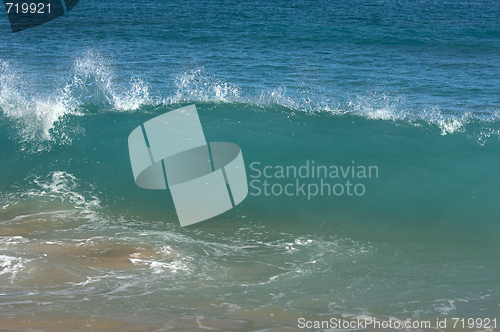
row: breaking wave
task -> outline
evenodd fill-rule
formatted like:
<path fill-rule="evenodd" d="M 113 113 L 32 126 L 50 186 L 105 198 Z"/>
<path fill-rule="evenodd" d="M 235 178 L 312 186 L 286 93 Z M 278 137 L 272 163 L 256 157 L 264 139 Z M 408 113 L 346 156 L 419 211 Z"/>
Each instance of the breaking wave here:
<path fill-rule="evenodd" d="M 23 74 L 5 62 L 0 62 L 0 103 L 1 117 L 10 124 L 11 137 L 14 137 L 21 150 L 26 150 L 33 153 L 49 151 L 56 145 L 70 145 L 74 139 L 85 132 L 85 128 L 73 119 L 90 114 L 113 112 L 147 112 L 159 108 L 169 109 L 183 103 L 202 103 L 229 104 L 242 111 L 249 106 L 259 107 L 270 111 L 302 112 L 310 114 L 353 115 L 368 120 L 407 122 L 418 126 L 424 123 L 438 127 L 442 135 L 465 132 L 467 124 L 474 122 L 488 123 L 497 122 L 500 118 L 499 110 L 487 110 L 473 111 L 465 109 L 460 113 L 443 110 L 436 106 L 421 107 L 404 101 L 400 96 L 383 92 L 368 92 L 362 95 L 345 97 L 341 96 L 335 99 L 312 94 L 307 95 L 282 86 L 269 90 L 255 88 L 250 91 L 206 73 L 203 67 L 187 70 L 174 77 L 166 89 L 157 88 L 153 95 L 151 85 L 142 78 L 133 77 L 127 80 L 118 80 L 111 63 L 100 56 L 89 53 L 75 60 L 65 85 L 52 88 L 52 93 L 42 93 L 29 82 L 23 79 Z M 498 130 L 485 128 L 479 135 L 484 138 L 495 135 Z"/>

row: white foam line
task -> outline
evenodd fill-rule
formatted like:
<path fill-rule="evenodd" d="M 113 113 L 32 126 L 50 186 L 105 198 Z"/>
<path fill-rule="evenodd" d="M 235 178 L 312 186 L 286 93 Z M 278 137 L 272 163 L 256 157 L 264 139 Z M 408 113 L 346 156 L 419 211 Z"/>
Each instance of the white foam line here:
<path fill-rule="evenodd" d="M 1 221 L 0 224 L 6 224 L 12 222 L 13 222 L 24 219 L 30 217 L 49 214 L 54 214 L 64 212 L 68 212 L 68 210 L 57 210 L 59 211 L 41 212 L 33 214 L 25 215 L 20 215 L 13 218 L 5 221 Z"/>
<path fill-rule="evenodd" d="M 197 316 L 196 321 L 198 324 L 199 328 L 212 330 L 216 330 L 213 328 L 207 327 L 203 325 L 202 326 L 201 320 L 204 319 L 204 316 Z"/>

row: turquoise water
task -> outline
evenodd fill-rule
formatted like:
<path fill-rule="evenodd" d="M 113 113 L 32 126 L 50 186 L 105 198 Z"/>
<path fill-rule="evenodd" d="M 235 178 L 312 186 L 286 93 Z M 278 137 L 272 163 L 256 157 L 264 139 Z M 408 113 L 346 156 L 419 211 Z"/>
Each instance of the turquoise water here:
<path fill-rule="evenodd" d="M 7 330 L 118 330 L 145 331 L 214 329 L 230 331 L 276 331 L 297 327 L 298 318 L 317 319 L 370 317 L 385 320 L 464 318 L 500 318 L 499 251 L 500 125 L 499 121 L 500 55 L 499 8 L 497 2 L 351 1 L 340 4 L 321 2 L 226 2 L 106 3 L 82 0 L 70 13 L 39 27 L 12 34 L 5 14 L 0 20 L 0 259 L 0 327 Z M 241 147 L 250 191 L 243 203 L 219 216 L 181 229 L 169 191 L 145 190 L 135 185 L 130 165 L 127 137 L 134 128 L 157 115 L 195 103 L 207 141 L 232 142 Z"/>

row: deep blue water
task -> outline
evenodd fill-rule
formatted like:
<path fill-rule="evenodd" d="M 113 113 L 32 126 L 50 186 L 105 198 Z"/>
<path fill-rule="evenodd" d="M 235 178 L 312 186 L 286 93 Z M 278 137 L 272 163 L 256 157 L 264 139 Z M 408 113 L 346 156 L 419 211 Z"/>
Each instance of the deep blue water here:
<path fill-rule="evenodd" d="M 123 325 L 144 330 L 212 328 L 243 331 L 297 327 L 297 318 L 366 317 L 409 319 L 500 318 L 499 256 L 500 110 L 500 3 L 495 1 L 256 1 L 244 3 L 235 1 L 131 2 L 82 0 L 73 10 L 51 22 L 13 35 L 5 13 L 0 16 L 0 323 L 7 328 L 124 329 Z M 134 184 L 126 140 L 133 129 L 157 115 L 195 103 L 208 141 L 236 142 L 241 148 L 249 181 L 249 196 L 233 210 L 195 225 L 180 229 L 170 192 L 143 190 Z M 277 190 L 298 179 L 256 176 L 268 165 L 273 175 L 280 167 L 299 167 L 313 163 L 319 167 L 377 167 L 377 177 L 349 176 L 323 179 L 346 190 L 343 195 L 264 194 L 264 179 Z M 363 195 L 348 195 L 346 181 L 363 185 Z M 321 187 L 320 177 L 303 181 Z"/>

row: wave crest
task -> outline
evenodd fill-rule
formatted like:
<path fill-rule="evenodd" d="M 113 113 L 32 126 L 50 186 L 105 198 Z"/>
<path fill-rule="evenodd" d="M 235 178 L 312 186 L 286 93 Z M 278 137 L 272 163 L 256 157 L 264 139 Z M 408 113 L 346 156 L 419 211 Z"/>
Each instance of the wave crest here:
<path fill-rule="evenodd" d="M 90 52 L 80 58 L 76 59 L 68 80 L 62 87 L 53 89 L 53 93 L 48 94 L 41 93 L 6 63 L 0 61 L 0 109 L 4 116 L 12 125 L 17 142 L 21 145 L 21 149 L 31 152 L 50 151 L 54 145 L 69 145 L 76 136 L 85 131 L 76 122 L 68 120 L 74 116 L 81 116 L 98 112 L 128 112 L 138 110 L 147 112 L 150 106 L 170 106 L 181 103 L 223 103 L 240 104 L 242 109 L 249 105 L 276 110 L 284 108 L 290 112 L 327 113 L 334 115 L 352 114 L 369 120 L 402 121 L 417 125 L 423 122 L 438 127 L 443 135 L 465 131 L 465 126 L 470 122 L 498 122 L 500 118 L 500 111 L 465 110 L 452 112 L 442 109 L 438 106 L 410 104 L 397 94 L 375 91 L 347 96 L 329 97 L 324 93 L 317 93 L 311 88 L 302 93 L 296 88 L 281 86 L 270 90 L 245 89 L 206 73 L 203 67 L 187 70 L 175 77 L 171 84 L 171 96 L 163 98 L 158 90 L 153 98 L 150 93 L 150 85 L 142 79 L 134 77 L 129 80 L 117 79 L 113 72 L 111 64 L 100 56 Z"/>
<path fill-rule="evenodd" d="M 137 109 L 143 105 L 151 103 L 149 92 L 149 86 L 141 79 L 133 77 L 130 81 L 130 87 L 121 87 L 116 84 L 113 72 L 110 64 L 105 61 L 101 56 L 88 53 L 85 57 L 76 60 L 74 65 L 72 81 L 64 88 L 71 94 L 74 103 L 85 108 L 105 108 L 117 111 L 129 111 Z"/>
<path fill-rule="evenodd" d="M 164 103 L 168 104 L 172 103 L 191 102 L 195 101 L 200 102 L 236 102 L 241 101 L 241 91 L 237 86 L 227 83 L 215 78 L 204 75 L 203 68 L 198 68 L 193 70 L 189 70 L 177 76 L 174 82 L 175 92 L 172 96 L 165 99 Z"/>
<path fill-rule="evenodd" d="M 109 65 L 99 56 L 95 56 L 90 53 L 84 57 L 76 60 L 74 66 L 70 82 L 62 87 L 57 87 L 48 95 L 23 78 L 21 73 L 11 68 L 8 63 L 0 60 L 0 110 L 4 118 L 12 124 L 17 143 L 21 145 L 21 149 L 34 153 L 51 150 L 54 145 L 70 145 L 77 134 L 83 132 L 82 128 L 65 120 L 70 116 L 79 116 L 104 109 L 115 111 L 128 111 L 135 110 L 146 104 L 152 104 L 149 94 L 149 86 L 137 77 L 130 80 L 130 86 L 120 87 L 114 82 L 114 77 Z"/>
<path fill-rule="evenodd" d="M 69 134 L 71 131 L 62 124 L 64 117 L 68 114 L 76 114 L 75 109 L 71 104 L 71 99 L 65 89 L 58 90 L 53 94 L 41 98 L 31 86 L 19 78 L 19 73 L 11 69 L 7 63 L 1 61 L 0 66 L 0 107 L 4 116 L 13 123 L 23 150 L 27 149 L 36 152 L 50 149 L 50 142 L 56 142 L 59 144 L 71 144 L 71 138 Z M 58 128 L 58 124 L 63 126 Z"/>

